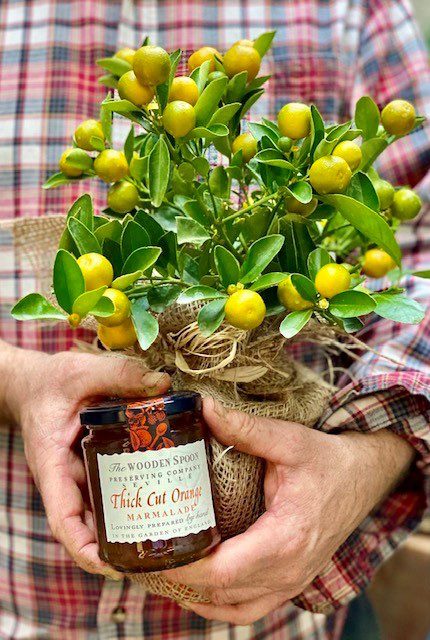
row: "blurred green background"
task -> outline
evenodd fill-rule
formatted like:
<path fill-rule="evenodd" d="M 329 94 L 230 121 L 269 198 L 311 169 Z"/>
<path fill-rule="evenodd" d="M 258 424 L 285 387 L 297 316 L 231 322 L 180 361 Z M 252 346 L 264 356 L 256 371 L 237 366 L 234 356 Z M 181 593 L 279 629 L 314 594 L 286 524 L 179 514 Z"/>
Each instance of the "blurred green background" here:
<path fill-rule="evenodd" d="M 423 33 L 427 43 L 427 44 L 430 49 L 430 4 L 429 0 L 411 0 L 414 7 L 417 21 Z"/>

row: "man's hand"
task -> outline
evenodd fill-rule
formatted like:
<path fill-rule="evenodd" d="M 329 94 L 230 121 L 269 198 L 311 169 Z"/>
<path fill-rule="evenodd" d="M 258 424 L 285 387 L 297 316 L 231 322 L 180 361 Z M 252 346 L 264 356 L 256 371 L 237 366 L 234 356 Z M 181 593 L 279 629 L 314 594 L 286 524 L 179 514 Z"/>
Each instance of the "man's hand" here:
<path fill-rule="evenodd" d="M 273 419 L 260 418 L 236 411 L 228 411 L 210 399 L 204 401 L 204 415 L 214 436 L 225 445 L 234 445 L 237 449 L 265 459 L 267 463 L 265 482 L 266 511 L 248 531 L 222 543 L 212 555 L 190 565 L 164 572 L 169 579 L 190 585 L 209 599 L 211 604 L 186 603 L 188 607 L 203 617 L 239 624 L 250 624 L 299 594 L 327 564 L 337 549 L 357 526 L 405 474 L 413 458 L 413 447 L 386 430 L 373 434 L 350 433 L 339 435 L 330 435 L 296 424 Z"/>
<path fill-rule="evenodd" d="M 171 381 L 167 374 L 148 371 L 138 362 L 119 357 L 109 357 L 72 353 L 61 353 L 51 356 L 37 352 L 14 349 L 6 346 L 0 353 L 1 373 L 7 376 L 3 392 L 4 399 L 2 410 L 8 418 L 21 425 L 27 460 L 43 500 L 51 530 L 55 538 L 62 543 L 79 566 L 86 571 L 119 578 L 119 574 L 99 559 L 92 517 L 88 500 L 84 467 L 80 451 L 81 428 L 79 418 L 79 410 L 87 404 L 89 399 L 99 396 L 141 397 L 155 395 L 165 392 Z"/>

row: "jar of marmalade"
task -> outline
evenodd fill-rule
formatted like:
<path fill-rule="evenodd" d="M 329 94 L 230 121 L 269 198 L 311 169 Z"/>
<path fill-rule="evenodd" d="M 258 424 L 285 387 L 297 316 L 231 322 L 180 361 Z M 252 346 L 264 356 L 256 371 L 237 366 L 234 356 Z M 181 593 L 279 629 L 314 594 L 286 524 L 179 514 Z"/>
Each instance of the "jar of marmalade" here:
<path fill-rule="evenodd" d="M 119 571 L 130 573 L 164 570 L 193 562 L 207 555 L 221 541 L 216 525 L 207 458 L 208 430 L 202 415 L 200 394 L 192 392 L 176 392 L 162 397 L 132 401 L 116 400 L 87 407 L 80 413 L 81 423 L 90 431 L 82 443 L 92 505 L 98 537 L 100 557 Z"/>

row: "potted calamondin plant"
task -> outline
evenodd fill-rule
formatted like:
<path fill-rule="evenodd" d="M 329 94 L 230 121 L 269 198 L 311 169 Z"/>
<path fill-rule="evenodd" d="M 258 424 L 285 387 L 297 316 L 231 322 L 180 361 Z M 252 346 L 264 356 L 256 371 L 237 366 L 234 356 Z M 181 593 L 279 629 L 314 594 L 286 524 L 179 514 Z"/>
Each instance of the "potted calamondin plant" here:
<path fill-rule="evenodd" d="M 65 218 L 56 218 L 59 243 L 53 247 L 53 290 L 28 295 L 16 304 L 11 314 L 17 319 L 63 320 L 75 328 L 83 322 L 95 327 L 100 344 L 107 350 L 125 350 L 155 367 L 167 367 L 173 374 L 174 386 L 209 393 L 228 405 L 257 413 L 295 420 L 311 425 L 318 419 L 330 399 L 332 387 L 314 373 L 294 361 L 285 347 L 288 341 L 308 338 L 333 343 L 359 330 L 370 313 L 397 321 L 419 323 L 424 311 L 397 284 L 402 273 L 401 252 L 395 237 L 399 224 L 418 215 L 421 205 L 418 194 L 406 187 L 396 189 L 378 176 L 372 165 L 386 147 L 424 121 L 409 102 L 394 99 L 381 111 L 368 95 L 357 102 L 353 119 L 342 123 L 325 123 L 316 106 L 290 102 L 282 107 L 275 120 L 243 121 L 262 93 L 268 77 L 259 75 L 261 60 L 270 46 L 274 33 L 264 33 L 254 41 L 240 40 L 223 54 L 207 46 L 190 55 L 187 75 L 176 75 L 181 51 L 168 52 L 145 41 L 139 50 L 121 49 L 115 56 L 97 61 L 107 73 L 99 80 L 110 89 L 101 107 L 99 120 L 84 120 L 74 132 L 72 144 L 61 156 L 58 172 L 46 181 L 46 189 L 81 180 L 101 179 L 109 184 L 106 209 L 94 213 L 90 195 L 84 194 L 73 203 Z M 262 509 L 262 467 L 259 461 L 234 451 L 225 452 L 213 441 L 214 473 L 220 500 L 220 530 L 224 537 L 240 532 L 254 521 Z M 122 150 L 112 148 L 111 132 L 114 113 L 132 123 Z M 185 595 L 158 577 L 145 576 L 145 584 L 157 592 Z M 25 227 L 20 226 L 21 246 L 34 257 L 41 249 L 37 242 L 25 243 Z M 391 286 L 370 290 L 369 279 L 390 275 Z M 43 226 L 53 218 L 36 220 L 44 236 Z M 429 271 L 413 275 L 429 277 Z"/>

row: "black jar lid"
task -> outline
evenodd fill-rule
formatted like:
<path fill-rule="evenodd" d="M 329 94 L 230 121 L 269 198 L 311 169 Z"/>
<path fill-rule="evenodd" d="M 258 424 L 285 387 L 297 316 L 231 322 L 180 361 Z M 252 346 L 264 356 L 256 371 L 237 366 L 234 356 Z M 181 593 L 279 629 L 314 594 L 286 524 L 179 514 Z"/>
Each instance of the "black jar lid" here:
<path fill-rule="evenodd" d="M 126 409 L 130 409 L 146 411 L 156 410 L 158 408 L 162 408 L 167 415 L 175 415 L 183 412 L 200 410 L 202 402 L 200 394 L 192 391 L 178 391 L 159 396 L 148 398 L 142 398 L 130 399 L 118 398 L 105 401 L 85 407 L 80 413 L 80 420 L 82 425 L 89 426 L 99 426 L 120 423 L 127 423 Z"/>

